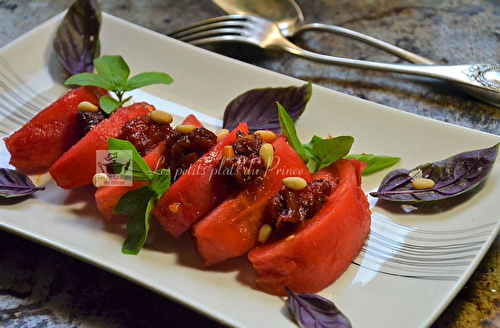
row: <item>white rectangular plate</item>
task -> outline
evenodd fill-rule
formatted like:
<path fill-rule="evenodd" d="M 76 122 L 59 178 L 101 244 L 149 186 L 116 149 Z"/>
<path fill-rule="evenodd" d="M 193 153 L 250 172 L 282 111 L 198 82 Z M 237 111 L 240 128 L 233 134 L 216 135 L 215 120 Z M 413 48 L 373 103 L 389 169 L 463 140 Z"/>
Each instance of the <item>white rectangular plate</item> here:
<path fill-rule="evenodd" d="M 497 163 L 486 182 L 464 202 L 452 206 L 406 212 L 401 207 L 387 208 L 373 206 L 372 232 L 361 254 L 339 280 L 321 292 L 322 296 L 332 299 L 356 327 L 423 327 L 431 324 L 452 299 L 467 280 L 488 249 L 499 230 L 500 169 Z M 35 177 L 36 183 L 46 185 L 46 190 L 24 201 L 0 207 L 0 227 L 103 268 L 195 309 L 225 324 L 244 327 L 294 327 L 281 298 L 270 296 L 252 288 L 254 277 L 251 267 L 244 258 L 234 260 L 214 270 L 204 269 L 189 238 L 185 237 L 175 240 L 155 226 L 146 247 L 136 256 L 123 255 L 120 250 L 124 237 L 123 226 L 101 220 L 94 204 L 91 188 L 68 191 L 60 190 L 47 175 Z M 304 82 L 227 58 L 174 40 L 105 14 L 101 34 L 102 54 L 122 54 L 130 65 L 133 74 L 145 71 L 164 71 L 173 76 L 175 82 L 169 86 L 153 86 L 135 94 L 135 101 L 149 100 L 158 108 L 177 114 L 175 123 L 191 112 L 199 113 L 202 120 L 211 127 L 219 126 L 226 104 L 236 96 L 252 88 L 300 85 Z M 403 159 L 398 166 L 410 168 L 425 162 L 440 160 L 463 151 L 489 147 L 500 142 L 500 137 L 431 120 L 348 96 L 314 85 L 312 98 L 305 113 L 298 122 L 297 129 L 302 140 L 309 140 L 312 135 L 352 135 L 356 139 L 353 151 L 398 156 Z M 60 19 L 59 15 L 0 50 L 1 101 L 0 106 L 0 137 L 12 133 L 37 112 L 66 91 L 61 80 L 61 71 L 51 48 L 51 39 Z M 363 187 L 366 192 L 376 189 L 386 171 L 364 178 Z M 9 156 L 1 142 L 1 167 L 8 166 Z"/>

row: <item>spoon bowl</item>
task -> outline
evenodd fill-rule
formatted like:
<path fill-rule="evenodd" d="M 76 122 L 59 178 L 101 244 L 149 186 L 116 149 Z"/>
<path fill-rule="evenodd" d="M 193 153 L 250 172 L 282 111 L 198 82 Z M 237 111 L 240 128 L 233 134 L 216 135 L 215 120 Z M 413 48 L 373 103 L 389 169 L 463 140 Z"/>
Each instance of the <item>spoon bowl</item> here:
<path fill-rule="evenodd" d="M 318 23 L 305 24 L 302 11 L 297 3 L 293 0 L 267 0 L 263 1 L 255 0 L 251 1 L 245 0 L 212 0 L 213 3 L 230 15 L 248 15 L 261 17 L 275 22 L 278 26 L 283 36 L 290 38 L 306 31 L 315 31 L 328 32 L 350 38 L 372 46 L 387 52 L 412 63 L 431 65 L 437 63 L 432 60 L 413 53 L 367 35 L 345 28 L 337 26 Z"/>
<path fill-rule="evenodd" d="M 329 32 L 351 38 L 378 48 L 415 64 L 436 65 L 437 63 L 432 60 L 364 34 L 341 27 L 317 23 L 305 24 L 302 11 L 297 3 L 293 0 L 255 0 L 251 1 L 245 0 L 211 0 L 229 15 L 248 15 L 261 17 L 276 23 L 282 35 L 288 38 L 308 30 Z M 474 65 L 465 65 L 461 72 L 453 72 L 451 82 L 458 88 L 472 96 L 487 103 L 500 107 L 500 64 L 476 64 Z M 343 64 L 347 66 L 369 68 L 361 61 L 355 65 L 348 63 L 357 60 L 342 60 L 337 60 L 337 64 Z"/>
<path fill-rule="evenodd" d="M 283 36 L 288 37 L 292 36 L 296 32 L 297 28 L 304 25 L 304 17 L 300 8 L 296 2 L 292 0 L 273 0 L 259 1 L 237 0 L 212 0 L 217 6 L 230 15 L 249 15 L 262 17 L 275 22 L 280 29 Z"/>

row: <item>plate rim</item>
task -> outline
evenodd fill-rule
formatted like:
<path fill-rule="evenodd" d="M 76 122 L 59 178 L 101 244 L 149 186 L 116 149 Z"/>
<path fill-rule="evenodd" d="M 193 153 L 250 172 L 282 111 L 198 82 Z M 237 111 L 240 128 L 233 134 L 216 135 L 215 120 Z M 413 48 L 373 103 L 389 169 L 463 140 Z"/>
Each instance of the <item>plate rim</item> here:
<path fill-rule="evenodd" d="M 126 274 L 122 274 L 117 270 L 107 264 L 64 245 L 37 236 L 28 231 L 6 224 L 0 220 L 0 228 L 6 231 L 56 250 L 65 254 L 83 261 L 105 270 L 142 286 L 150 290 L 160 294 L 189 308 L 204 314 L 222 324 L 229 324 L 228 318 L 205 309 L 200 309 L 199 304 L 195 304 L 184 298 L 180 295 L 174 295 L 166 293 L 136 278 Z M 466 271 L 456 282 L 446 298 L 441 301 L 441 305 L 436 309 L 434 313 L 429 315 L 429 320 L 424 324 L 428 325 L 432 324 L 457 295 L 461 288 L 470 278 L 492 244 L 497 235 L 500 230 L 500 223 L 498 221 L 493 233 L 491 233 L 474 260 Z M 328 91 L 361 101 L 371 105 L 375 105 L 402 115 L 408 115 L 422 119 L 435 122 L 453 127 L 462 130 L 466 130 L 484 135 L 498 137 L 494 134 L 437 120 L 412 113 L 405 112 L 388 106 L 375 103 L 317 85 L 313 85 Z M 14 46 L 33 35 L 40 29 L 52 24 L 63 17 L 65 10 L 15 39 L 0 48 L 0 55 L 7 49 Z M 103 12 L 103 18 L 112 19 L 122 24 L 128 25 L 147 33 L 152 33 L 158 36 L 170 39 L 166 36 L 138 25 L 129 22 L 121 18 Z M 214 53 L 204 49 L 197 49 L 214 56 L 219 57 L 268 72 L 275 74 L 282 75 L 282 74 L 262 68 Z M 303 81 L 293 77 L 285 76 L 299 81 Z"/>

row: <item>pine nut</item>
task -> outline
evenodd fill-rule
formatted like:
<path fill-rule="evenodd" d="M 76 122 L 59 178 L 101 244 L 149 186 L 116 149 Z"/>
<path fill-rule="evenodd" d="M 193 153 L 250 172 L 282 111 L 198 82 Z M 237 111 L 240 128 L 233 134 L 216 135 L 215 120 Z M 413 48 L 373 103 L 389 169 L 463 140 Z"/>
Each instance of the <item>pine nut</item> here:
<path fill-rule="evenodd" d="M 214 133 L 217 137 L 217 143 L 219 142 L 227 136 L 229 135 L 230 131 L 227 129 L 219 129 Z"/>
<path fill-rule="evenodd" d="M 226 145 L 228 146 L 224 146 L 222 150 L 222 159 L 229 158 L 237 157 L 235 153 L 232 145 Z"/>
<path fill-rule="evenodd" d="M 264 160 L 264 164 L 265 164 L 267 168 L 271 167 L 273 163 L 274 155 L 274 149 L 272 145 L 268 143 L 266 143 L 260 148 L 259 152 L 259 156 Z"/>
<path fill-rule="evenodd" d="M 83 101 L 79 103 L 77 107 L 78 111 L 83 112 L 96 112 L 100 109 L 98 107 L 90 102 L 86 101 Z"/>
<path fill-rule="evenodd" d="M 265 224 L 260 228 L 258 236 L 258 242 L 263 243 L 267 241 L 271 235 L 272 231 L 272 229 L 271 225 L 267 224 Z"/>
<path fill-rule="evenodd" d="M 168 124 L 172 123 L 173 119 L 173 117 L 169 114 L 165 112 L 158 110 L 153 110 L 155 111 L 151 112 L 150 117 L 151 121 L 152 121 L 159 124 Z"/>
<path fill-rule="evenodd" d="M 276 139 L 276 135 L 271 131 L 263 130 L 258 130 L 253 133 L 256 135 L 260 135 L 263 140 L 268 143 L 269 143 L 275 140 Z"/>
<path fill-rule="evenodd" d="M 93 176 L 93 185 L 98 188 L 103 186 L 109 181 L 109 177 L 107 174 L 103 173 L 98 173 Z"/>
<path fill-rule="evenodd" d="M 168 206 L 169 210 L 173 213 L 177 213 L 179 210 L 180 206 L 181 205 L 177 203 L 173 203 Z"/>
<path fill-rule="evenodd" d="M 412 185 L 414 189 L 420 190 L 427 189 L 431 188 L 435 186 L 435 182 L 433 180 L 425 178 L 418 178 L 413 180 L 412 181 Z"/>
<path fill-rule="evenodd" d="M 286 187 L 291 189 L 294 190 L 300 190 L 304 189 L 307 185 L 307 181 L 304 179 L 300 177 L 287 177 L 282 180 L 282 182 Z"/>
<path fill-rule="evenodd" d="M 191 125 L 177 125 L 176 128 L 177 131 L 182 134 L 188 134 L 196 128 L 195 126 Z"/>

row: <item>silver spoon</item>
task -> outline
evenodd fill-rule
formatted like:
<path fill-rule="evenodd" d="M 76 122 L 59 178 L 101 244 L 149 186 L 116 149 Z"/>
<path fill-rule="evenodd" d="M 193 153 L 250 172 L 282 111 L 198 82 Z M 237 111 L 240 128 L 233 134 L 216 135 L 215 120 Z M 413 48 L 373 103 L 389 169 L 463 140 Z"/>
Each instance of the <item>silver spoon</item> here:
<path fill-rule="evenodd" d="M 332 25 L 323 24 L 319 23 L 305 24 L 303 14 L 298 4 L 293 0 L 267 0 L 263 1 L 235 0 L 211 0 L 218 6 L 227 13 L 231 15 L 235 14 L 242 15 L 246 14 L 263 17 L 273 21 L 277 23 L 283 35 L 289 38 L 306 31 L 320 31 L 329 32 L 351 38 L 378 48 L 397 56 L 410 62 L 420 64 L 436 64 L 434 61 L 372 37 L 352 30 Z"/>
<path fill-rule="evenodd" d="M 267 0 L 263 1 L 255 0 L 211 0 L 218 6 L 227 13 L 231 15 L 253 15 L 263 17 L 276 22 L 282 34 L 286 37 L 291 37 L 297 34 L 308 30 L 325 31 L 351 38 L 378 48 L 388 52 L 401 58 L 413 63 L 430 65 L 437 64 L 432 60 L 421 56 L 372 37 L 344 28 L 336 26 L 317 23 L 309 24 L 304 24 L 304 18 L 301 10 L 297 3 L 293 0 Z M 471 80 L 477 81 L 483 88 L 469 86 L 455 82 L 454 85 L 476 98 L 496 106 L 500 106 L 500 64 L 476 64 L 461 72 Z"/>

